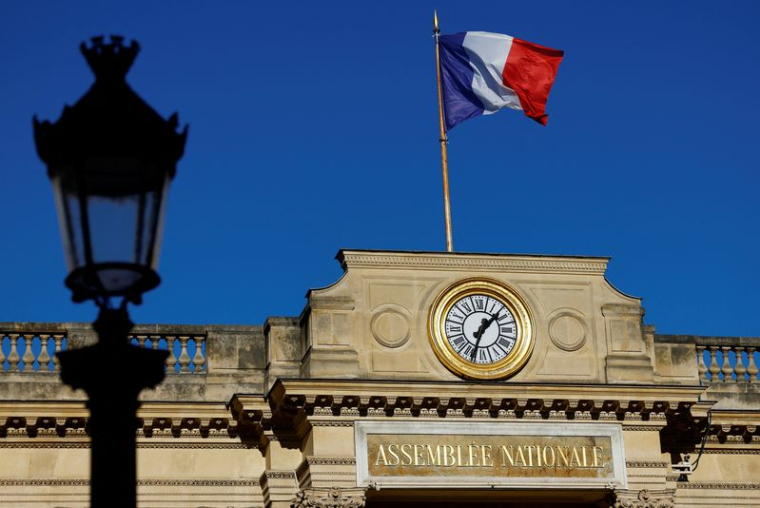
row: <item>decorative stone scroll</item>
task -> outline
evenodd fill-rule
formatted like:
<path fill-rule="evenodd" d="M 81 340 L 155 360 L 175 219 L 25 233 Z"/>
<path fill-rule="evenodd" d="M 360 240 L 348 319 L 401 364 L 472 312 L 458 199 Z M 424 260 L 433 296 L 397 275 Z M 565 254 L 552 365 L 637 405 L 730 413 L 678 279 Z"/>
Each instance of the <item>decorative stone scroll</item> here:
<path fill-rule="evenodd" d="M 341 488 L 334 487 L 330 488 L 307 488 L 300 491 L 292 502 L 291 508 L 364 508 L 366 499 L 365 493 L 367 489 L 361 488 Z"/>
<path fill-rule="evenodd" d="M 614 508 L 671 508 L 675 506 L 675 489 L 651 490 L 644 489 L 639 491 L 619 490 L 615 490 L 615 497 Z"/>

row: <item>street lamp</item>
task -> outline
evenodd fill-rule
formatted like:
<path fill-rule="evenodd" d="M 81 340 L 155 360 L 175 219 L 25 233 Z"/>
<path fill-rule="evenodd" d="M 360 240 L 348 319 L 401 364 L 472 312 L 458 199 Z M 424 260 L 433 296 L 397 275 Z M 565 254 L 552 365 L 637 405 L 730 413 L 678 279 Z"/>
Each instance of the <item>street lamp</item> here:
<path fill-rule="evenodd" d="M 168 352 L 135 347 L 129 344 L 128 334 L 132 327 L 127 311 L 127 303 L 141 304 L 143 293 L 158 286 L 160 279 L 156 271 L 159 256 L 167 191 L 184 150 L 187 128 L 178 134 L 177 114 L 165 121 L 128 86 L 125 77 L 140 48 L 135 41 L 126 47 L 122 37 L 111 36 L 109 42 L 96 36 L 89 47 L 83 43 L 80 48 L 96 79 L 89 91 L 72 107 L 67 106 L 56 123 L 34 121 L 34 133 L 38 154 L 46 164 L 53 188 L 69 274 L 65 281 L 76 303 L 93 299 L 101 310 L 94 326 L 100 340 L 94 346 L 59 353 L 62 381 L 74 388 L 83 388 L 89 396 L 91 446 L 92 450 L 91 507 L 134 507 L 136 503 L 135 447 L 137 399 L 140 391 L 162 382 Z M 122 299 L 118 307 L 112 307 L 112 299 Z"/>

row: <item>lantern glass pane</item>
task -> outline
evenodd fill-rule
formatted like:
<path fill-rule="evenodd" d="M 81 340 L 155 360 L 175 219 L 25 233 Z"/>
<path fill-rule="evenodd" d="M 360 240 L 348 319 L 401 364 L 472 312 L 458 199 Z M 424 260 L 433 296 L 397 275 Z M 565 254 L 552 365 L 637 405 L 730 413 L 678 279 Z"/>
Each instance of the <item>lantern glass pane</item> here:
<path fill-rule="evenodd" d="M 162 231 L 164 200 L 169 179 L 166 173 L 134 160 L 105 160 L 101 159 L 67 171 L 60 171 L 54 181 L 66 256 L 71 272 L 68 283 L 83 292 L 104 295 L 123 295 L 158 282 L 154 271 L 157 266 L 160 240 L 157 235 Z"/>
<path fill-rule="evenodd" d="M 57 212 L 62 238 L 66 264 L 69 272 L 84 264 L 84 250 L 82 235 L 82 228 L 78 196 L 70 178 L 66 178 L 68 171 L 64 171 L 52 177 L 52 182 Z"/>

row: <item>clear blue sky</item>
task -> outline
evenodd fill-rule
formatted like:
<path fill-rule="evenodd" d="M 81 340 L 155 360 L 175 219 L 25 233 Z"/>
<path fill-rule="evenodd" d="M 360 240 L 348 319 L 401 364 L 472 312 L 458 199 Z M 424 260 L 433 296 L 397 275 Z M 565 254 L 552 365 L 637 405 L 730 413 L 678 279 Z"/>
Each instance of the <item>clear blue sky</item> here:
<path fill-rule="evenodd" d="M 136 322 L 261 324 L 269 315 L 299 315 L 307 289 L 332 284 L 342 273 L 333 257 L 339 248 L 445 250 L 444 240 L 431 17 L 437 7 L 443 33 L 477 30 L 505 33 L 567 52 L 548 103 L 548 128 L 509 110 L 463 123 L 450 133 L 450 164 L 455 247 L 458 251 L 612 256 L 607 278 L 624 292 L 644 298 L 645 320 L 662 333 L 760 336 L 760 255 L 758 184 L 760 42 L 756 30 L 759 1 L 526 2 L 385 1 L 381 2 L 67 2 L 26 0 L 0 3 L 0 321 L 90 321 L 97 312 L 91 303 L 74 305 L 62 282 L 66 274 L 50 185 L 32 140 L 31 115 L 57 121 L 64 103 L 73 104 L 92 84 L 92 76 L 78 50 L 79 43 L 93 35 L 114 33 L 137 39 L 143 48 L 128 78 L 134 89 L 164 116 L 179 110 L 181 123 L 190 122 L 190 137 L 171 192 L 160 272 L 164 283 L 131 312 Z"/>

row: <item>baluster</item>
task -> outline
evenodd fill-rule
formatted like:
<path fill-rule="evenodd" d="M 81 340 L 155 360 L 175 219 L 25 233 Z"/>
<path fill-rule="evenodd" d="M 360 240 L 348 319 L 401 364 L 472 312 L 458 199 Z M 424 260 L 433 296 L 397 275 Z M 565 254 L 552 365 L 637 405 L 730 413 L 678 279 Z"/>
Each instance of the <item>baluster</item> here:
<path fill-rule="evenodd" d="M 18 354 L 17 345 L 17 341 L 20 334 L 9 334 L 11 344 L 9 354 L 7 359 L 9 363 L 9 372 L 18 372 L 19 368 L 20 355 Z"/>
<path fill-rule="evenodd" d="M 709 368 L 710 376 L 710 383 L 716 383 L 720 381 L 719 374 L 721 371 L 721 366 L 718 365 L 718 361 L 717 350 L 720 349 L 716 346 L 709 346 L 709 353 L 711 361 Z"/>
<path fill-rule="evenodd" d="M 153 350 L 158 350 L 160 337 L 156 336 L 150 336 L 152 347 Z"/>
<path fill-rule="evenodd" d="M 698 372 L 700 384 L 704 385 L 709 384 L 709 380 L 708 380 L 706 375 L 707 371 L 707 367 L 704 360 L 704 356 L 705 346 L 697 346 Z"/>
<path fill-rule="evenodd" d="M 734 346 L 732 349 L 734 350 L 736 357 L 736 365 L 735 369 L 736 375 L 736 383 L 746 383 L 745 374 L 747 371 L 743 363 L 742 357 L 742 353 L 745 348 L 738 346 Z"/>
<path fill-rule="evenodd" d="M 747 346 L 748 359 L 748 363 L 747 372 L 749 376 L 749 382 L 751 383 L 757 381 L 757 375 L 759 370 L 755 361 L 754 356 L 756 348 L 752 346 Z"/>
<path fill-rule="evenodd" d="M 3 344 L 5 339 L 5 335 L 4 333 L 0 333 L 0 372 L 4 371 L 4 363 L 6 358 L 3 352 Z"/>
<path fill-rule="evenodd" d="M 189 372 L 190 358 L 187 351 L 187 344 L 189 337 L 187 336 L 180 336 L 181 352 L 179 359 L 180 369 L 180 373 L 185 373 Z"/>
<path fill-rule="evenodd" d="M 30 372 L 34 371 L 34 366 L 33 364 L 35 359 L 32 350 L 32 343 L 35 337 L 31 334 L 29 335 L 25 335 L 21 334 L 19 338 L 24 338 L 25 344 L 25 351 L 22 360 L 24 364 L 24 372 Z"/>
<path fill-rule="evenodd" d="M 39 334 L 41 348 L 40 353 L 38 358 L 39 366 L 39 371 L 45 373 L 49 372 L 49 363 L 51 359 L 48 350 L 48 346 L 51 335 Z"/>
<path fill-rule="evenodd" d="M 203 372 L 203 367 L 205 363 L 205 358 L 202 352 L 203 343 L 205 342 L 205 337 L 196 336 L 194 339 L 196 347 L 195 354 L 193 359 L 194 371 L 197 374 Z"/>
<path fill-rule="evenodd" d="M 167 373 L 175 373 L 175 366 L 177 359 L 174 353 L 174 344 L 176 337 L 170 336 L 165 337 L 169 354 L 166 361 L 167 369 Z"/>
<path fill-rule="evenodd" d="M 53 368 L 54 372 L 59 370 L 59 359 L 57 353 L 61 352 L 62 345 L 62 341 L 64 336 L 59 334 L 54 334 L 53 336 L 55 343 L 55 352 L 53 358 L 54 367 Z"/>
<path fill-rule="evenodd" d="M 145 346 L 146 341 L 147 337 L 146 335 L 137 335 L 136 337 L 138 344 L 139 347 L 144 348 Z"/>
<path fill-rule="evenodd" d="M 723 382 L 726 383 L 732 382 L 733 365 L 731 365 L 730 358 L 729 354 L 732 348 L 729 346 L 724 346 L 721 348 L 723 351 L 723 359 L 721 371 L 724 375 Z"/>

